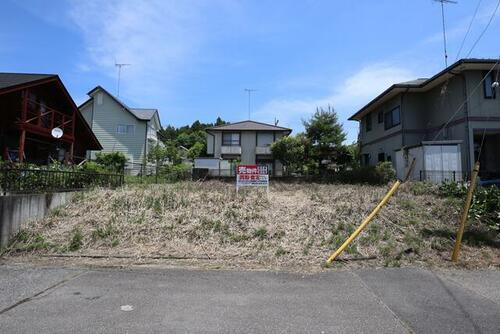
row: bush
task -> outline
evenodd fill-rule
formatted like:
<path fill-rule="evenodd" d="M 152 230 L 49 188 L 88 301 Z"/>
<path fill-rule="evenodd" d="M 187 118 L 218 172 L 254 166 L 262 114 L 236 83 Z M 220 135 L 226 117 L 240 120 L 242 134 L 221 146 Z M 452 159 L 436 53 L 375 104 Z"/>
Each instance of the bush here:
<path fill-rule="evenodd" d="M 171 181 L 183 180 L 188 178 L 190 174 L 191 168 L 189 165 L 181 163 L 182 164 L 178 164 L 165 166 L 160 169 L 160 173 L 161 177 L 164 177 Z"/>
<path fill-rule="evenodd" d="M 485 225 L 490 229 L 500 234 L 500 189 L 496 186 L 492 186 L 490 187 L 478 187 L 475 191 L 471 207 L 469 213 L 469 217 Z M 465 200 L 470 185 L 466 183 L 446 182 L 439 186 L 439 194 L 443 197 L 459 198 Z"/>
<path fill-rule="evenodd" d="M 443 197 L 461 198 L 465 198 L 466 195 L 468 190 L 468 186 L 466 183 L 450 182 L 444 182 L 439 186 L 438 190 L 439 194 Z"/>
<path fill-rule="evenodd" d="M 81 168 L 81 171 L 85 172 L 94 173 L 102 173 L 106 172 L 105 167 L 101 165 L 94 161 L 88 161 L 84 163 Z"/>
<path fill-rule="evenodd" d="M 500 188 L 494 186 L 489 187 L 482 187 L 476 190 L 473 200 L 472 206 L 470 210 L 469 216 L 474 219 L 488 226 L 492 230 L 500 234 Z"/>
<path fill-rule="evenodd" d="M 364 183 L 376 185 L 382 184 L 386 184 L 391 181 L 395 179 L 396 173 L 393 167 L 391 162 L 382 162 L 384 163 L 379 163 L 376 167 L 370 166 L 361 167 L 350 170 L 344 170 L 336 173 L 332 175 L 334 181 L 338 182 L 347 183 Z"/>
<path fill-rule="evenodd" d="M 122 152 L 114 152 L 110 153 L 100 152 L 96 154 L 95 162 L 98 164 L 103 166 L 108 169 L 118 172 L 122 172 L 128 159 L 126 157 Z"/>
<path fill-rule="evenodd" d="M 377 175 L 380 179 L 381 183 L 385 184 L 395 179 L 396 177 L 396 172 L 391 162 L 387 161 L 388 162 L 380 162 L 375 168 Z"/>

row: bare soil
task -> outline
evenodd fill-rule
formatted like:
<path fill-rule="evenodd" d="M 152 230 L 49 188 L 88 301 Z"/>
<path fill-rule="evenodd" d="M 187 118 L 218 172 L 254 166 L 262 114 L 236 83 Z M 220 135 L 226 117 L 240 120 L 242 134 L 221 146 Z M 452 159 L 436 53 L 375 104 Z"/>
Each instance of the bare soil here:
<path fill-rule="evenodd" d="M 4 261 L 38 261 L 50 263 L 66 262 L 94 265 L 171 265 L 178 264 L 197 267 L 215 268 L 286 269 L 306 271 L 323 270 L 326 259 L 350 234 L 383 197 L 390 186 L 347 185 L 339 184 L 296 184 L 273 182 L 269 194 L 260 189 L 245 189 L 236 195 L 234 185 L 215 181 L 152 185 L 131 185 L 115 190 L 98 189 L 83 193 L 67 206 L 54 211 L 51 216 L 33 223 L 15 239 L 4 255 Z M 432 186 L 419 183 L 404 184 L 369 226 L 334 264 L 335 268 L 377 266 L 412 266 L 445 267 L 458 266 L 449 262 L 461 209 L 460 201 L 438 197 Z M 465 235 L 459 266 L 470 268 L 500 268 L 500 242 L 498 235 L 487 230 L 478 222 L 470 222 Z"/>

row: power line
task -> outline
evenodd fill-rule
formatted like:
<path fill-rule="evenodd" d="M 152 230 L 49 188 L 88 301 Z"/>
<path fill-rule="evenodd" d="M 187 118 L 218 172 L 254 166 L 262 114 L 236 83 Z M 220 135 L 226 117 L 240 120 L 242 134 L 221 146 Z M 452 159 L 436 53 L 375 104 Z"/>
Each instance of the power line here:
<path fill-rule="evenodd" d="M 499 0 L 487 24 L 475 42 L 468 53 L 466 57 L 467 58 L 468 58 L 474 49 L 485 33 L 491 24 L 497 12 L 500 5 L 500 0 Z"/>
<path fill-rule="evenodd" d="M 469 34 L 473 23 L 477 15 L 479 9 L 482 2 L 482 0 L 479 0 L 476 7 L 472 18 L 470 22 L 466 33 L 463 39 L 457 54 L 456 59 L 457 61 L 459 57 L 464 45 L 467 38 Z"/>

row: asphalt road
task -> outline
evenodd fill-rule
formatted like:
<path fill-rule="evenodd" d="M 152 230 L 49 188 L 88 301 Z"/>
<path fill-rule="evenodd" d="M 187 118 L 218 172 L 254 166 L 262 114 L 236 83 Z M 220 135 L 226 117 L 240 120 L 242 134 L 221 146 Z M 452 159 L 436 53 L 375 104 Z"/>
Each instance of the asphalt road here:
<path fill-rule="evenodd" d="M 325 272 L 313 275 L 276 272 L 206 271 L 168 269 L 164 270 L 123 270 L 117 269 L 87 270 L 0 265 L 0 333 L 247 333 L 500 333 L 500 271 L 447 271 L 433 272 L 416 268 Z"/>

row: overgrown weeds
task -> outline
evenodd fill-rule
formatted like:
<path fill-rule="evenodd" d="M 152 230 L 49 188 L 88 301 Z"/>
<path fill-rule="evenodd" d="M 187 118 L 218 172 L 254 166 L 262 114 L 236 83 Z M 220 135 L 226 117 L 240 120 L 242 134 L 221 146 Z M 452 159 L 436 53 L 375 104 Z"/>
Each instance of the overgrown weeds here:
<path fill-rule="evenodd" d="M 387 186 L 331 184 L 288 184 L 273 181 L 269 197 L 257 189 L 247 189 L 236 197 L 234 185 L 213 181 L 154 185 L 133 185 L 114 190 L 93 190 L 73 201 L 65 210 L 34 223 L 13 240 L 8 252 L 60 253 L 65 252 L 136 256 L 169 255 L 188 257 L 206 256 L 229 263 L 236 258 L 274 266 L 320 266 L 335 249 L 339 247 L 378 203 L 387 190 Z M 414 264 L 451 265 L 446 260 L 451 252 L 461 209 L 461 201 L 456 198 L 437 196 L 432 185 L 415 183 L 403 185 L 382 211 L 348 248 L 340 258 L 377 258 L 367 262 L 354 262 L 360 265 L 396 266 Z M 472 221 L 465 235 L 462 252 L 473 266 L 500 266 L 500 241 L 480 224 Z"/>

